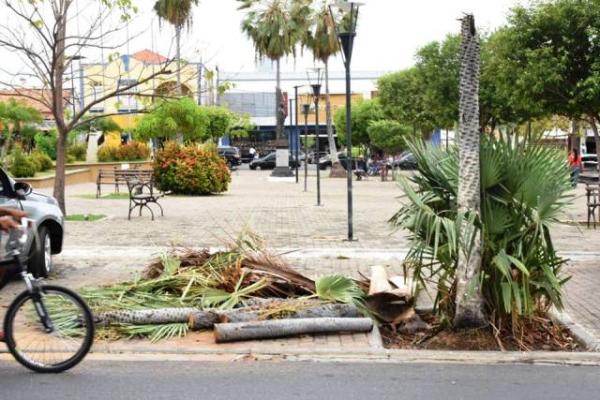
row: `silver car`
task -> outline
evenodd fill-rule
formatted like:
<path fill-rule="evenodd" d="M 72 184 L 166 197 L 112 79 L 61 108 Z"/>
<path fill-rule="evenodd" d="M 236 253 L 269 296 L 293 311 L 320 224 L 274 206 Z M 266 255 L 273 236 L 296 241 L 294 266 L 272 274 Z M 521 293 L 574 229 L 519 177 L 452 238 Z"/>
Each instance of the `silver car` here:
<path fill-rule="evenodd" d="M 38 231 L 30 235 L 30 239 L 23 254 L 28 255 L 28 270 L 36 277 L 47 277 L 52 268 L 52 255 L 58 254 L 62 251 L 64 231 L 64 216 L 58 205 L 57 201 L 52 197 L 39 194 L 34 192 L 29 184 L 22 182 L 16 182 L 7 175 L 4 170 L 0 169 L 0 207 L 7 207 L 20 209 L 26 212 L 33 222 L 32 226 Z M 0 233 L 0 264 L 5 265 L 12 261 L 6 257 L 6 247 L 8 240 L 8 234 Z"/>

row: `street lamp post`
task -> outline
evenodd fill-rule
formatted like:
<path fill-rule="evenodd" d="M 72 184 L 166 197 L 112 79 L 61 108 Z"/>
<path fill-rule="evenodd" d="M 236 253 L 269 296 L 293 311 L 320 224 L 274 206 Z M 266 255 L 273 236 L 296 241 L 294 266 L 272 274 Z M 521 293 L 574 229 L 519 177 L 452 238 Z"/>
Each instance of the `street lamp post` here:
<path fill-rule="evenodd" d="M 320 97 L 321 83 L 311 85 L 313 92 L 315 108 L 315 135 L 316 139 L 315 152 L 317 172 L 317 206 L 321 206 L 320 176 L 320 167 L 319 163 L 320 145 L 319 140 L 320 136 L 319 127 L 319 99 Z"/>
<path fill-rule="evenodd" d="M 341 1 L 337 1 L 335 6 L 330 5 L 329 10 L 333 21 L 336 21 L 336 29 L 337 35 L 342 52 L 346 75 L 346 121 L 347 143 L 347 184 L 348 230 L 347 241 L 354 241 L 353 222 L 353 199 L 352 176 L 353 169 L 352 150 L 351 102 L 351 63 L 354 41 L 356 34 L 356 29 L 359 13 L 360 3 Z M 341 14 L 341 20 L 336 19 L 334 9 L 337 8 Z"/>
<path fill-rule="evenodd" d="M 307 192 L 307 185 L 308 165 L 308 157 L 307 159 L 308 151 L 308 123 L 307 121 L 310 110 L 310 104 L 303 104 L 303 111 L 305 128 L 304 131 L 304 151 L 305 155 L 304 172 L 304 192 Z"/>

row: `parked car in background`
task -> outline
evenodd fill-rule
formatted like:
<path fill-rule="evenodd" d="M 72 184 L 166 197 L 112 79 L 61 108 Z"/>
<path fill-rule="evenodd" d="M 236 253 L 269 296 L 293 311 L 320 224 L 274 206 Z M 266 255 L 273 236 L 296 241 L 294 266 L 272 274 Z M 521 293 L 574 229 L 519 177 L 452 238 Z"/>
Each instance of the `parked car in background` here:
<path fill-rule="evenodd" d="M 308 163 L 311 164 L 316 164 L 318 160 L 329 155 L 329 153 L 325 151 L 324 151 L 317 152 L 310 152 L 308 155 Z"/>
<path fill-rule="evenodd" d="M 262 169 L 274 169 L 276 166 L 276 153 L 274 152 L 258 159 L 252 161 L 249 166 L 251 170 Z M 289 166 L 294 169 L 296 166 L 300 167 L 301 162 L 296 162 L 290 154 L 289 161 Z"/>
<path fill-rule="evenodd" d="M 415 157 L 412 153 L 408 152 L 409 153 L 404 153 L 398 160 L 393 162 L 393 168 L 395 169 L 397 168 L 403 170 L 413 170 L 417 169 L 417 161 Z"/>
<path fill-rule="evenodd" d="M 228 146 L 218 147 L 218 154 L 223 158 L 224 158 L 230 168 L 238 166 L 242 164 L 240 150 L 236 147 Z"/>
<path fill-rule="evenodd" d="M 34 223 L 30 229 L 36 228 L 37 232 L 30 232 L 30 239 L 22 253 L 27 256 L 28 271 L 36 277 L 47 277 L 53 268 L 52 256 L 62 251 L 64 230 L 64 216 L 58 205 L 57 201 L 52 197 L 39 194 L 34 192 L 29 184 L 22 182 L 16 182 L 6 174 L 4 170 L 0 169 L 0 207 L 15 208 L 25 211 Z M 0 268 L 6 268 L 10 269 L 13 259 L 6 256 L 6 249 L 9 234 L 0 233 L 0 247 L 4 250 L 0 251 Z"/>
<path fill-rule="evenodd" d="M 597 154 L 593 154 L 590 153 L 586 154 L 582 154 L 581 157 L 584 170 L 596 170 L 597 168 L 598 162 L 598 158 Z"/>
<path fill-rule="evenodd" d="M 320 159 L 319 164 L 319 170 L 325 170 L 332 167 L 332 163 L 330 155 L 328 155 Z M 352 170 L 361 169 L 366 170 L 366 166 L 364 161 L 362 158 L 352 157 Z M 342 166 L 347 170 L 349 162 L 347 157 L 344 152 L 338 152 L 338 158 Z"/>
<path fill-rule="evenodd" d="M 250 154 L 249 149 L 247 148 L 245 148 L 241 150 L 241 162 L 244 163 L 249 163 L 254 159 L 254 155 Z"/>

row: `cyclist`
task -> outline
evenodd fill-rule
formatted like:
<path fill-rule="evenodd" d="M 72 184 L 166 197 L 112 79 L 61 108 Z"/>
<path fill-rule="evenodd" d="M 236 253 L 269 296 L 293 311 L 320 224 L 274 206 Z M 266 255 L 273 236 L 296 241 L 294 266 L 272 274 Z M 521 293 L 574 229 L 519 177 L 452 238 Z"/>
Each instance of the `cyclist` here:
<path fill-rule="evenodd" d="M 17 222 L 22 218 L 26 217 L 26 213 L 20 210 L 12 208 L 0 207 L 0 232 L 9 232 L 10 230 L 18 228 L 21 225 Z M 2 281 L 5 273 L 5 269 L 0 267 L 0 282 Z M 4 335 L 2 331 L 0 331 L 0 342 L 4 341 Z"/>

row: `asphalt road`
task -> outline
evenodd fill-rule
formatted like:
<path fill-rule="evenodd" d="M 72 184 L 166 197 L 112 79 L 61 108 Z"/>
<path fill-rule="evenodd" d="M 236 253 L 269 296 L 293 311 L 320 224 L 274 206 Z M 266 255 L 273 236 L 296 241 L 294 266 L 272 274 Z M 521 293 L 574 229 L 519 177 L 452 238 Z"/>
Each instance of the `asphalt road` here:
<path fill-rule="evenodd" d="M 129 400 L 178 399 L 241 399 L 245 400 L 286 399 L 360 400 L 437 399 L 533 400 L 570 399 L 598 399 L 600 395 L 600 368 L 594 367 L 519 366 L 475 366 L 471 365 L 362 363 L 353 364 L 294 362 L 237 362 L 233 363 L 199 362 L 153 362 L 87 361 L 71 372 L 59 375 L 38 375 L 28 372 L 15 363 L 8 362 L 0 364 L 0 399 L 13 400 L 125 399 Z"/>

